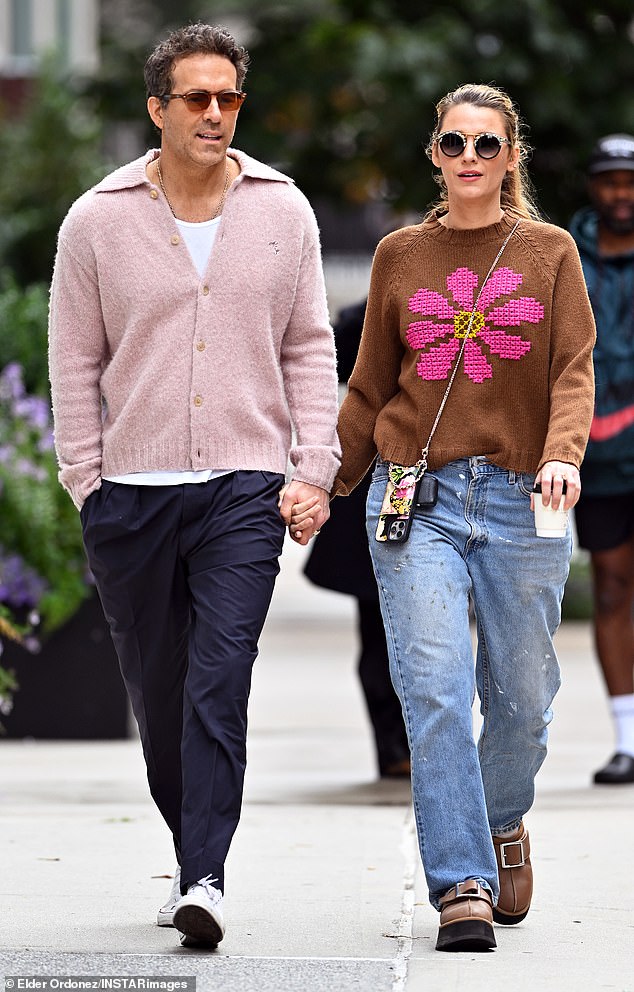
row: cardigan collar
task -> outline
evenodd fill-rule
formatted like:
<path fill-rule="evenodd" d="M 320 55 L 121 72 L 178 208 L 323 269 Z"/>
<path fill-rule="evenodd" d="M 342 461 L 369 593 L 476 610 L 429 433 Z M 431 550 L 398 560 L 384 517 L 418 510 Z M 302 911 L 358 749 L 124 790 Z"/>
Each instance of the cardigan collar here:
<path fill-rule="evenodd" d="M 151 185 L 146 172 L 147 165 L 157 158 L 160 154 L 160 149 L 150 149 L 145 155 L 119 168 L 108 175 L 94 187 L 94 192 L 108 192 L 131 188 L 142 185 Z M 236 149 L 229 148 L 227 154 L 236 160 L 240 166 L 241 175 L 256 179 L 284 182 L 291 184 L 295 183 L 293 179 Z"/>

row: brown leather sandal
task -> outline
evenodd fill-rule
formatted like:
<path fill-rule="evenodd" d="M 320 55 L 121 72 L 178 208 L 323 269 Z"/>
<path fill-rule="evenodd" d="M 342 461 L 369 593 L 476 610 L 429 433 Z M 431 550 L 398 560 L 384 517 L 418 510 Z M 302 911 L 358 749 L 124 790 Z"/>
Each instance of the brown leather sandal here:
<path fill-rule="evenodd" d="M 498 837 L 492 836 L 498 868 L 500 893 L 497 905 L 493 909 L 493 919 L 498 923 L 504 925 L 513 925 L 522 921 L 529 912 L 533 887 L 533 877 L 530 856 L 530 837 L 521 822 L 517 831 L 509 836 Z"/>
<path fill-rule="evenodd" d="M 440 900 L 441 914 L 436 949 L 447 951 L 485 951 L 496 947 L 496 943 L 493 926 L 491 894 L 475 880 L 469 879 L 452 887 Z"/>

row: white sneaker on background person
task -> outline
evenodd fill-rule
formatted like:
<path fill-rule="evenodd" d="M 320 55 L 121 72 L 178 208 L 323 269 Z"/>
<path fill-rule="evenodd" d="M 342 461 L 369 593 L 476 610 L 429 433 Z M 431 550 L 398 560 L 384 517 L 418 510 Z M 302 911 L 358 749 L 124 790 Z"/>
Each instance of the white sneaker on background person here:
<path fill-rule="evenodd" d="M 173 884 L 168 899 L 164 905 L 159 908 L 157 915 L 157 925 L 162 926 L 173 926 L 173 919 L 175 907 L 181 899 L 180 884 L 180 865 L 176 865 Z"/>
<path fill-rule="evenodd" d="M 214 887 L 213 883 L 219 881 L 210 875 L 189 886 L 186 893 L 177 904 L 173 916 L 173 924 L 181 933 L 181 943 L 185 946 L 215 946 L 223 939 L 225 932 L 223 917 L 223 895 L 220 889 Z"/>

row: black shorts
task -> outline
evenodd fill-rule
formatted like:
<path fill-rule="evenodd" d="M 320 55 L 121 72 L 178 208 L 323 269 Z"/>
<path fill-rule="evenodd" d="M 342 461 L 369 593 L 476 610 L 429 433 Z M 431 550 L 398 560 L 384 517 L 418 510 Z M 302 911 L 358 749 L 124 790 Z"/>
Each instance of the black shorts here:
<path fill-rule="evenodd" d="M 634 491 L 610 496 L 586 496 L 582 494 L 575 508 L 575 521 L 578 540 L 581 547 L 591 552 L 606 551 L 618 547 L 634 537 Z"/>

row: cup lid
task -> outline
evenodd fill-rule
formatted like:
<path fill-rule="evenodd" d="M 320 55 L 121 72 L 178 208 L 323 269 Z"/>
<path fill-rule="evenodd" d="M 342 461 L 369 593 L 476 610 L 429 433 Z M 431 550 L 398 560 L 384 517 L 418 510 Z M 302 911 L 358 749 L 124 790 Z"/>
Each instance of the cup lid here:
<path fill-rule="evenodd" d="M 538 493 L 542 493 L 542 488 L 541 483 L 536 482 L 533 486 L 533 492 Z M 567 490 L 566 480 L 563 480 L 562 490 L 562 494 L 565 494 Z"/>

